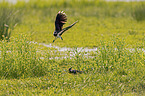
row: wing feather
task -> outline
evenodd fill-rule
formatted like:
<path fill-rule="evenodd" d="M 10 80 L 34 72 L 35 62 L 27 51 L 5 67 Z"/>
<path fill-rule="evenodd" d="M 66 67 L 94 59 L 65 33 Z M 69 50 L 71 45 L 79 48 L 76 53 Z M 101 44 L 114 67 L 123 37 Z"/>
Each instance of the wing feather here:
<path fill-rule="evenodd" d="M 58 34 L 61 36 L 65 31 L 69 29 L 77 23 L 79 21 L 77 21 L 75 22 L 69 26 L 61 30 Z"/>
<path fill-rule="evenodd" d="M 59 11 L 56 17 L 55 24 L 55 30 L 58 32 L 62 30 L 63 26 L 67 21 L 67 17 L 65 13 L 63 11 Z"/>

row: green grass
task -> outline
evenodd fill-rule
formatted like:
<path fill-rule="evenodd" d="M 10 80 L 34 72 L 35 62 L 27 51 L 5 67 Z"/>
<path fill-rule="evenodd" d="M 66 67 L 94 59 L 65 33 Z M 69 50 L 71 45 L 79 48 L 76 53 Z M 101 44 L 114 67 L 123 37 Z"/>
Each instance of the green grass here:
<path fill-rule="evenodd" d="M 145 73 L 144 71 L 145 67 L 144 62 L 145 58 L 145 54 L 143 51 L 136 48 L 135 50 L 131 51 L 128 49 L 126 49 L 126 43 L 122 40 L 117 39 L 119 38 L 114 37 L 111 42 L 101 41 L 101 45 L 95 53 L 91 54 L 92 58 L 86 58 L 83 54 L 85 53 L 74 51 L 77 54 L 73 57 L 68 55 L 68 59 L 62 59 L 58 60 L 54 59 L 48 59 L 51 57 L 57 56 L 49 51 L 45 51 L 46 48 L 41 48 L 40 46 L 26 42 L 29 40 L 24 36 L 20 36 L 20 38 L 15 39 L 9 43 L 5 42 L 6 41 L 1 42 L 1 56 L 0 60 L 1 66 L 0 65 L 1 79 L 0 81 L 1 85 L 1 95 L 40 95 L 44 94 L 49 95 L 79 95 L 83 94 L 98 95 L 123 95 L 127 94 L 131 95 L 138 94 L 143 95 L 145 89 L 144 85 Z M 72 66 L 75 69 L 83 70 L 85 73 L 75 75 L 68 73 L 68 68 Z M 43 49 L 44 51 L 36 52 Z M 71 54 L 68 51 L 67 54 Z M 45 57 L 42 60 L 41 57 Z"/>
<path fill-rule="evenodd" d="M 18 10 L 16 10 L 12 7 L 13 8 L 10 8 L 6 6 L 4 5 L 6 4 L 0 6 L 0 22 L 1 20 L 0 25 L 0 40 L 5 40 L 3 39 L 8 40 L 9 40 L 9 39 L 11 35 L 11 33 L 14 28 L 17 24 L 18 23 L 21 21 L 21 16 L 22 15 L 18 14 Z"/>
<path fill-rule="evenodd" d="M 136 7 L 132 14 L 135 20 L 136 19 L 137 21 L 141 21 L 145 20 L 144 14 L 145 16 L 145 9 L 144 11 L 145 7 L 142 3 L 139 7 L 138 5 L 137 8 Z"/>
<path fill-rule="evenodd" d="M 0 43 L 0 95 L 4 96 L 7 95 L 76 95 L 91 95 L 96 96 L 105 95 L 124 95 L 128 96 L 133 95 L 145 95 L 145 52 L 140 49 L 145 49 L 145 33 L 144 28 L 145 22 L 143 18 L 139 20 L 136 18 L 138 14 L 142 14 L 142 11 L 138 11 L 140 7 L 135 6 L 145 5 L 145 2 L 113 2 L 93 1 L 89 1 L 85 0 L 80 2 L 76 0 L 70 1 L 59 0 L 57 4 L 55 0 L 50 2 L 44 1 L 35 0 L 28 3 L 20 2 L 14 5 L 4 3 L 0 3 L 11 8 L 19 9 L 21 14 L 24 14 L 21 18 L 22 21 L 15 27 L 10 38 L 10 42 L 7 42 L 7 40 L 2 40 Z M 51 45 L 56 45 L 62 47 L 71 47 L 75 50 L 71 51 L 61 52 L 54 48 L 48 48 L 42 45 L 31 43 L 30 41 L 45 43 L 47 44 L 52 43 L 53 37 L 54 26 L 54 22 L 56 14 L 59 10 L 64 10 L 68 17 L 68 22 L 65 26 L 70 24 L 79 19 L 79 23 L 74 26 L 63 35 L 64 41 L 58 40 Z M 87 58 L 84 54 L 86 53 L 77 51 L 77 47 L 87 47 L 91 48 L 96 47 L 99 49 L 94 52 L 88 52 L 90 58 Z M 84 72 L 81 74 L 72 74 L 68 73 L 68 70 L 71 66 L 74 69 L 82 70 Z M 61 59 L 51 59 L 49 58 L 62 57 L 67 55 L 67 58 Z M 76 55 L 71 56 L 72 52 L 76 54 Z"/>
<path fill-rule="evenodd" d="M 143 2 L 115 2 L 83 1 L 78 2 L 77 0 L 75 1 L 66 1 L 60 0 L 59 3 L 54 3 L 57 1 L 53 1 L 49 2 L 45 1 L 40 2 L 36 0 L 27 4 L 23 3 L 19 3 L 13 6 L 16 7 L 21 8 L 21 9 L 23 13 L 23 18 L 22 23 L 18 25 L 15 29 L 12 34 L 12 36 L 17 36 L 17 32 L 18 33 L 32 34 L 32 39 L 37 42 L 52 43 L 53 39 L 54 39 L 53 34 L 55 28 L 54 24 L 55 18 L 56 15 L 59 10 L 64 10 L 68 17 L 68 22 L 63 26 L 65 27 L 71 24 L 77 20 L 79 20 L 79 24 L 78 22 L 74 27 L 69 30 L 62 36 L 64 40 L 62 43 L 62 41 L 58 39 L 54 44 L 62 47 L 68 46 L 66 47 L 94 47 L 99 46 L 99 42 L 103 39 L 108 41 L 111 40 L 112 35 L 116 35 L 121 38 L 124 38 L 125 42 L 127 43 L 129 47 L 133 47 L 133 44 L 137 42 L 143 43 L 145 39 L 144 40 L 145 31 L 144 26 L 145 24 L 144 19 L 138 20 L 139 16 L 144 17 L 143 11 L 145 3 Z"/>

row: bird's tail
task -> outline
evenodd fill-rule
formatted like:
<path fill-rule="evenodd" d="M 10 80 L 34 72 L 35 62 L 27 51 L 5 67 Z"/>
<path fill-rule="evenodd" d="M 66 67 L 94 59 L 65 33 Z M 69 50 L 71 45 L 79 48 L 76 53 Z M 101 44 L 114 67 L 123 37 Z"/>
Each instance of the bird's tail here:
<path fill-rule="evenodd" d="M 73 26 L 78 22 L 78 20 L 69 26 L 65 28 L 60 32 L 59 33 L 60 36 L 67 30 L 71 28 Z"/>

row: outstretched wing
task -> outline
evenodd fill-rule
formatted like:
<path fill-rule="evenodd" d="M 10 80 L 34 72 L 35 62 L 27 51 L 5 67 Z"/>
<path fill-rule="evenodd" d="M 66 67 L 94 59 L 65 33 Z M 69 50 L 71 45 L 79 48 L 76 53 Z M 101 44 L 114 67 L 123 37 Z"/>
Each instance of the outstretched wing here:
<path fill-rule="evenodd" d="M 69 29 L 77 23 L 79 21 L 77 21 L 75 22 L 69 26 L 61 30 L 58 34 L 61 36 L 65 31 Z"/>
<path fill-rule="evenodd" d="M 62 30 L 63 25 L 67 22 L 67 16 L 66 15 L 63 11 L 59 11 L 56 17 L 55 24 L 55 30 L 58 32 Z"/>

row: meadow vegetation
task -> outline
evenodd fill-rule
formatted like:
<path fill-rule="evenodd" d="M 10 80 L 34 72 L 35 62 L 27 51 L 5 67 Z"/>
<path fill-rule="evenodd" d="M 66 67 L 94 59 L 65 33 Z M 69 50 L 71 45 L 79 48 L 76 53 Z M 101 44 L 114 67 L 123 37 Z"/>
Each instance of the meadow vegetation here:
<path fill-rule="evenodd" d="M 17 24 L 18 23 L 21 21 L 20 14 L 16 14 L 18 13 L 18 10 L 13 9 L 15 8 L 10 8 L 6 6 L 2 5 L 1 4 L 0 11 L 0 21 L 1 19 L 0 24 L 0 40 L 5 40 L 3 39 L 8 40 L 9 40 L 9 39 L 11 35 L 11 33 L 14 28 Z"/>
<path fill-rule="evenodd" d="M 4 17 L 0 19 L 1 23 L 0 28 L 3 27 L 4 31 L 4 24 L 9 25 L 9 30 L 11 30 L 11 36 L 9 42 L 5 38 L 1 38 L 0 45 L 0 95 L 4 96 L 7 95 L 91 95 L 95 96 L 98 95 L 145 95 L 145 50 L 145 16 L 144 12 L 145 8 L 145 2 L 113 2 L 80 0 L 81 1 L 75 0 L 71 1 L 59 0 L 60 1 L 55 0 L 51 1 L 43 0 L 44 1 L 37 0 L 26 2 L 28 3 L 20 1 L 15 4 L 9 4 L 5 2 L 0 2 L 0 10 L 8 10 L 6 11 L 0 11 L 0 16 Z M 68 17 L 68 23 L 64 25 L 66 26 L 70 24 L 79 19 L 79 23 L 69 30 L 63 35 L 64 41 L 58 40 L 51 45 L 56 45 L 62 47 L 71 47 L 75 50 L 61 52 L 54 48 L 49 48 L 39 44 L 40 43 L 44 43 L 48 44 L 52 43 L 53 37 L 55 14 L 60 10 L 64 10 Z M 86 57 L 85 52 L 77 51 L 77 47 L 88 47 L 90 48 L 97 47 L 98 50 L 92 52 L 88 52 Z M 71 66 L 74 69 L 82 70 L 84 72 L 81 74 L 72 74 L 68 73 L 68 70 Z M 2 19 L 5 17 L 9 16 L 10 13 L 18 13 L 10 19 Z M 1 34 L 4 32 L 1 28 L 0 30 Z M 30 41 L 39 42 L 37 43 L 33 43 Z M 65 56 L 67 58 L 60 58 Z M 56 57 L 60 57 L 57 60 Z M 15 23 L 17 26 L 14 27 Z"/>

